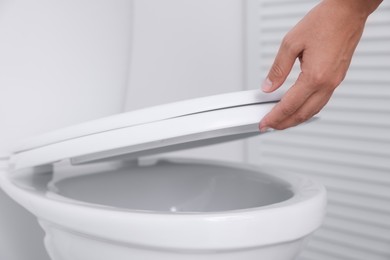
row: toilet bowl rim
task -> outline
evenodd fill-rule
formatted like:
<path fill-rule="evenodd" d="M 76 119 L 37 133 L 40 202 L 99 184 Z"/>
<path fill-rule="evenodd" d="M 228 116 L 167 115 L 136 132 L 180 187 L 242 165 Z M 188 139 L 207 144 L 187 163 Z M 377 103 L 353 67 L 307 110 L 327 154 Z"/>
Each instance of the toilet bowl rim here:
<path fill-rule="evenodd" d="M 326 199 L 325 189 L 320 185 L 314 182 L 304 188 L 312 189 L 310 196 L 297 198 L 297 193 L 291 198 L 283 202 L 264 207 L 252 208 L 234 211 L 191 214 L 171 214 L 136 212 L 127 210 L 114 210 L 108 207 L 93 207 L 48 199 L 41 196 L 23 193 L 28 192 L 20 190 L 16 192 L 3 173 L 0 182 L 4 190 L 20 203 L 35 214 L 39 218 L 71 230 L 94 236 L 112 240 L 162 247 L 175 247 L 195 249 L 199 248 L 218 249 L 237 248 L 259 246 L 295 240 L 305 236 L 312 232 L 321 225 L 325 209 Z M 129 238 L 123 228 L 127 226 L 130 229 L 143 229 L 143 237 Z M 211 240 L 202 241 L 202 232 L 211 235 Z M 256 235 L 256 230 L 266 235 L 262 236 Z M 165 234 L 166 237 L 157 236 L 154 234 Z M 192 237 L 188 238 L 187 233 L 193 233 Z M 107 219 L 112 219 L 113 223 L 107 223 Z M 284 230 L 284 232 L 275 232 L 275 230 Z M 239 165 L 243 167 L 253 167 L 246 165 Z"/>

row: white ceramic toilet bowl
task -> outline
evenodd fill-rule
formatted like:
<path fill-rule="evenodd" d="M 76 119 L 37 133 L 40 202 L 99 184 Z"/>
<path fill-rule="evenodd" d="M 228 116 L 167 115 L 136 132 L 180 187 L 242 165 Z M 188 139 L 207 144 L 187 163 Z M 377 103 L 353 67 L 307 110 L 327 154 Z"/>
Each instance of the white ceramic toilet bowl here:
<path fill-rule="evenodd" d="M 38 217 L 39 221 L 46 233 L 45 244 L 50 256 L 54 260 L 83 260 L 88 259 L 101 260 L 114 259 L 181 260 L 194 259 L 253 260 L 263 259 L 282 260 L 293 259 L 299 252 L 306 237 L 321 225 L 325 207 L 325 191 L 323 187 L 303 177 L 289 175 L 245 165 L 186 160 L 162 160 L 139 165 L 134 163 L 110 163 L 73 167 L 71 175 L 67 166 L 41 167 L 9 173 L 0 173 L 2 188 L 14 199 Z"/>
<path fill-rule="evenodd" d="M 169 151 L 232 140 L 259 134 L 257 128 L 258 122 L 278 101 L 280 96 L 263 94 L 258 91 L 246 91 L 215 96 L 164 105 L 114 116 L 61 130 L 26 142 L 16 148 L 9 161 L 9 167 L 0 170 L 0 185 L 8 195 L 34 214 L 46 233 L 45 245 L 53 260 L 129 260 L 193 260 L 197 259 L 224 260 L 282 260 L 293 259 L 299 251 L 306 237 L 321 225 L 325 209 L 326 194 L 323 187 L 303 177 L 284 174 L 243 164 L 193 160 L 159 160 L 149 156 Z"/>

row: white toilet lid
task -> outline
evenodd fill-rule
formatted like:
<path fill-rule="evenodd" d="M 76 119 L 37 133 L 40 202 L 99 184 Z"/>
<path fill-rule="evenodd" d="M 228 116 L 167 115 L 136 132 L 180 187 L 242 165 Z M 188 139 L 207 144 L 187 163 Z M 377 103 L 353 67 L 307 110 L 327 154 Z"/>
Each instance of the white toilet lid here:
<path fill-rule="evenodd" d="M 282 92 L 276 92 L 268 95 L 258 90 L 250 90 L 205 97 L 172 103 L 124 113 L 66 128 L 25 141 L 15 149 L 10 161 L 12 166 L 16 168 L 30 167 L 47 164 L 66 159 L 70 159 L 74 164 L 78 164 L 102 160 L 109 160 L 121 158 L 136 158 L 142 156 L 222 142 L 246 137 L 258 134 L 258 123 L 281 98 Z"/>

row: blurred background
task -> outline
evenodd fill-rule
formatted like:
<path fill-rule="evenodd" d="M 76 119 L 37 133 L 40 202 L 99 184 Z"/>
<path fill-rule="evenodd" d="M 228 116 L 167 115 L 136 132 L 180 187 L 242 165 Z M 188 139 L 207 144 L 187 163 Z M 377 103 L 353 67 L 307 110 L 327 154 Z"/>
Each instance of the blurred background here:
<path fill-rule="evenodd" d="M 247 89 L 259 89 L 278 49 L 282 36 L 319 1 L 313 0 L 117 0 L 109 1 L 73 0 L 59 6 L 48 0 L 26 1 L 15 1 L 0 0 L 0 115 L 4 123 L 15 125 L 15 129 L 31 128 L 28 134 L 13 133 L 16 137 L 36 134 L 95 118 L 158 104 L 191 98 Z M 168 155 L 224 160 L 271 166 L 285 171 L 307 175 L 325 184 L 329 194 L 328 212 L 323 226 L 315 234 L 298 260 L 390 260 L 390 3 L 384 0 L 379 9 L 370 17 L 346 79 L 337 90 L 329 104 L 320 114 L 320 120 L 288 130 L 271 133 L 246 140 L 174 153 Z M 32 216 L 14 203 L 0 191 L 0 259 L 15 260 L 35 259 L 48 260 L 42 244 L 42 232 Z M 63 102 L 64 111 L 47 111 L 51 102 Z M 42 98 L 40 91 L 53 91 L 57 98 L 49 101 Z M 94 99 L 94 91 L 115 95 L 117 98 Z M 297 65 L 283 87 L 287 88 L 293 83 L 298 71 Z M 23 53 L 20 60 L 8 53 L 11 48 Z M 94 105 L 89 107 L 83 105 L 86 91 Z M 18 117 L 6 118 L 10 109 L 20 111 Z M 32 106 L 26 107 L 23 99 L 36 99 Z M 59 112 L 63 121 L 53 120 L 52 125 L 46 122 L 58 117 Z M 21 45 L 16 47 L 12 40 L 19 37 Z M 97 112 L 93 114 L 80 112 L 89 109 Z M 42 62 L 42 57 L 50 57 L 50 62 Z M 1 146 L 8 146 L 7 140 L 2 141 Z M 17 67 L 18 73 L 13 73 L 12 66 Z M 40 34 L 28 33 L 38 29 Z M 108 106 L 112 109 L 96 109 Z M 27 118 L 26 110 L 32 115 Z"/>
<path fill-rule="evenodd" d="M 382 5 L 369 19 L 362 39 L 355 53 L 348 75 L 316 122 L 251 140 L 247 142 L 247 162 L 271 165 L 286 171 L 309 175 L 326 185 L 328 192 L 328 210 L 324 225 L 314 236 L 298 260 L 361 260 L 365 259 L 376 260 L 390 259 L 390 6 L 388 1 L 383 1 Z M 317 1 L 282 1 L 265 0 L 247 2 L 247 38 L 246 53 L 247 69 L 246 73 L 247 85 L 250 89 L 258 84 L 271 64 L 281 38 L 288 29 L 300 19 Z M 285 85 L 291 85 L 298 70 L 296 65 L 295 73 Z"/>

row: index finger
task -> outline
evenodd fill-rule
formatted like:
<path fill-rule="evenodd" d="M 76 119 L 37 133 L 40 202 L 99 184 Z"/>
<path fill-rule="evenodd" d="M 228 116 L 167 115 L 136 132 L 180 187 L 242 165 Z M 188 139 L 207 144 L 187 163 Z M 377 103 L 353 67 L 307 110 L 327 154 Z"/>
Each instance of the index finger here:
<path fill-rule="evenodd" d="M 281 122 L 292 115 L 316 92 L 315 88 L 307 85 L 307 82 L 304 81 L 303 73 L 301 72 L 297 80 L 294 84 L 285 94 L 277 105 L 262 119 L 259 125 L 260 131 L 264 131 L 268 128 L 275 128 Z"/>

